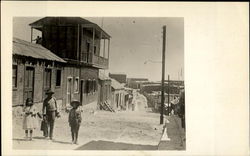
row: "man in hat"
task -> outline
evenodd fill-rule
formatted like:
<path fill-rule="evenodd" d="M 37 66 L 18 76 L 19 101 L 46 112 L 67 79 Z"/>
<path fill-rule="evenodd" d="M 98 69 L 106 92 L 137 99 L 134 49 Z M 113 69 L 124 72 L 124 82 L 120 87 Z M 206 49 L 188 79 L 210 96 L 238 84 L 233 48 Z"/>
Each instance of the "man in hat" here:
<path fill-rule="evenodd" d="M 82 119 L 81 115 L 81 111 L 79 107 L 80 106 L 80 102 L 78 100 L 74 100 L 70 103 L 72 107 L 72 108 L 69 112 L 69 119 L 68 117 L 69 126 L 71 127 L 72 143 L 73 144 L 78 144 L 78 133 Z"/>
<path fill-rule="evenodd" d="M 47 120 L 49 130 L 49 134 L 50 140 L 53 140 L 53 133 L 55 118 L 60 116 L 59 115 L 59 114 L 57 105 L 56 100 L 53 96 L 54 92 L 50 89 L 48 90 L 47 90 L 46 94 L 47 96 L 43 103 L 43 109 L 42 111 L 44 116 Z M 47 137 L 49 136 L 44 136 Z"/>

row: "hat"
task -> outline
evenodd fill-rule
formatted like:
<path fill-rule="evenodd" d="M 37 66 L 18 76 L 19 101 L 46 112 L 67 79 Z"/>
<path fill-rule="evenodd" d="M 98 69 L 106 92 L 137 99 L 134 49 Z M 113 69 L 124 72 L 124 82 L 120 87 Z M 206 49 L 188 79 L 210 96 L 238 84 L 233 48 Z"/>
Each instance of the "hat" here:
<path fill-rule="evenodd" d="M 73 102 L 72 100 L 70 104 L 72 107 L 74 103 L 75 104 L 78 106 L 80 105 L 80 102 L 77 100 L 73 100 Z"/>
<path fill-rule="evenodd" d="M 55 92 L 50 89 L 49 88 L 46 92 L 46 94 L 55 94 L 53 93 Z"/>

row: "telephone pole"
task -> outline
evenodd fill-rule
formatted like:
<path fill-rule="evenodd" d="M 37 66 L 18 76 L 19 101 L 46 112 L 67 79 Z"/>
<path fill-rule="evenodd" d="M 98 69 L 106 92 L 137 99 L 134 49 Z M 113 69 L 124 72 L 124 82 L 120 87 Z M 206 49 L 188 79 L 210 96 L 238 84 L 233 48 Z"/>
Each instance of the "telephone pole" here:
<path fill-rule="evenodd" d="M 164 89 L 165 74 L 165 46 L 166 42 L 165 44 L 166 40 L 166 25 L 164 25 L 163 28 L 163 42 L 162 57 L 162 79 L 161 94 L 161 111 L 160 120 L 160 124 L 163 124 L 164 120 L 164 115 L 163 117 L 164 109 L 164 100 L 165 102 L 164 98 L 165 99 L 164 91 L 165 87 Z"/>

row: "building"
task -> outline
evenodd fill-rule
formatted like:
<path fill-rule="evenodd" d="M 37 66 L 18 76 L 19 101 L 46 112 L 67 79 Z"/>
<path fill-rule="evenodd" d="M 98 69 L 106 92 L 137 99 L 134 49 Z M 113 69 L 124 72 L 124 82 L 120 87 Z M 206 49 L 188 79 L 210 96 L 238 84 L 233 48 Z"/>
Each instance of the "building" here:
<path fill-rule="evenodd" d="M 62 88 L 62 103 L 63 107 L 68 106 L 73 99 L 78 99 L 83 106 L 90 107 L 91 109 L 95 109 L 98 107 L 96 104 L 98 100 L 98 90 L 99 69 L 108 69 L 109 60 L 109 56 L 110 36 L 96 24 L 82 18 L 78 17 L 46 17 L 41 19 L 30 24 L 32 33 L 34 28 L 42 33 L 41 44 L 55 54 L 60 57 L 67 62 L 64 66 L 64 69 L 62 77 L 63 81 L 61 88 Z M 51 83 L 47 85 L 50 87 Z"/>
<path fill-rule="evenodd" d="M 119 83 L 126 84 L 127 80 L 126 74 L 118 73 L 109 73 L 109 77 L 113 79 L 114 79 L 119 82 Z"/>
<path fill-rule="evenodd" d="M 142 84 L 148 82 L 148 79 L 144 78 L 127 78 L 127 86 L 134 89 L 140 89 L 142 85 Z"/>
<path fill-rule="evenodd" d="M 111 105 L 114 110 L 126 110 L 127 108 L 127 103 L 128 99 L 124 97 L 129 94 L 125 91 L 125 90 L 124 86 L 116 80 L 111 78 Z"/>
<path fill-rule="evenodd" d="M 63 77 L 64 73 L 64 68 L 66 61 L 65 61 L 47 49 L 42 46 L 38 44 L 31 43 L 17 38 L 13 38 L 13 47 L 12 80 L 12 107 L 16 108 L 24 105 L 27 98 L 32 98 L 35 104 L 41 103 L 45 97 L 45 92 L 48 88 L 52 88 L 55 92 L 55 96 L 57 97 L 58 103 L 61 106 L 63 99 L 63 85 L 64 81 Z M 40 107 L 42 105 L 37 105 Z"/>
<path fill-rule="evenodd" d="M 99 92 L 99 96 L 98 105 L 100 106 L 99 109 L 103 109 L 101 107 L 103 103 L 108 102 L 106 103 L 111 104 L 111 79 L 103 73 L 100 72 L 99 75 L 99 87 L 98 87 L 100 91 Z"/>

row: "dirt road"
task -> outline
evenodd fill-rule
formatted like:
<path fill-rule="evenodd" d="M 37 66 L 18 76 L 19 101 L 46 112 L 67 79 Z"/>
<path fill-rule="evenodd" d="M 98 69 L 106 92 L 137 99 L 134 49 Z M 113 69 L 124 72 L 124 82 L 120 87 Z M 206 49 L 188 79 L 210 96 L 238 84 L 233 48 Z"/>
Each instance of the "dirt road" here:
<path fill-rule="evenodd" d="M 104 149 L 112 149 L 115 147 L 121 150 L 129 149 L 137 147 L 136 149 L 155 149 L 158 144 L 161 137 L 162 131 L 162 125 L 159 124 L 159 114 L 147 112 L 145 100 L 141 95 L 138 95 L 136 101 L 137 99 L 136 111 L 123 111 L 114 113 L 105 111 L 98 111 L 94 114 L 88 113 L 83 113 L 83 121 L 80 128 L 79 135 L 79 145 L 71 145 L 71 139 L 70 130 L 67 119 L 68 114 L 63 112 L 61 118 L 57 119 L 55 124 L 54 137 L 55 141 L 46 140 L 42 137 L 42 133 L 39 129 L 34 132 L 34 141 L 26 141 L 22 138 L 24 138 L 24 132 L 22 129 L 22 119 L 14 119 L 15 123 L 13 129 L 13 148 L 16 149 L 64 149 L 62 150 L 71 149 L 95 149 L 97 150 L 102 147 L 97 145 L 105 143 L 110 144 Z M 90 146 L 89 145 L 94 143 L 94 145 Z"/>

